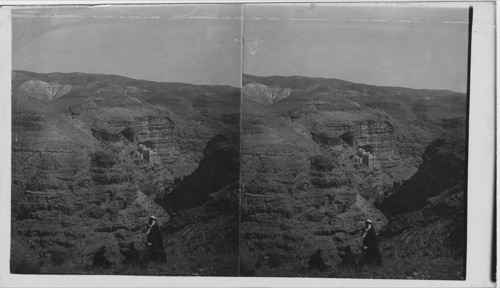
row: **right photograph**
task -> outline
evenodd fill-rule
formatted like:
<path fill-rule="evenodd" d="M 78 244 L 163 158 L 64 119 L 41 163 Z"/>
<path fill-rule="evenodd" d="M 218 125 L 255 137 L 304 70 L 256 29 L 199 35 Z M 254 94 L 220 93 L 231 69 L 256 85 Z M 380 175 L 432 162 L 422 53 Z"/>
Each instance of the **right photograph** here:
<path fill-rule="evenodd" d="M 285 277 L 418 279 L 465 280 L 467 217 L 468 79 L 469 25 L 472 20 L 472 10 L 465 8 L 438 8 L 403 5 L 375 6 L 348 6 L 321 4 L 246 4 L 244 8 L 242 99 L 240 246 L 240 276 Z"/>

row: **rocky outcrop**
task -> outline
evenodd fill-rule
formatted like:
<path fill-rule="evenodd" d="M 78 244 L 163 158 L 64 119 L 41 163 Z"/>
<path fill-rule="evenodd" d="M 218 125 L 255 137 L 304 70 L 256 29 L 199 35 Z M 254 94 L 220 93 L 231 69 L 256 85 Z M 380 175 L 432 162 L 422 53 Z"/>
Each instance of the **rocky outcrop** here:
<path fill-rule="evenodd" d="M 363 121 L 355 121 L 352 123 L 347 123 L 340 121 L 337 123 L 331 121 L 325 125 L 322 123 L 316 124 L 311 130 L 311 136 L 314 141 L 319 144 L 333 147 L 347 145 L 351 147 L 359 147 L 364 149 L 377 156 L 380 160 L 385 161 L 394 148 L 393 136 L 394 132 L 394 128 L 388 121 L 365 120 Z"/>
<path fill-rule="evenodd" d="M 348 125 L 338 125 L 338 131 L 328 128 L 314 127 L 315 132 L 331 132 L 330 138 L 338 137 L 341 144 L 321 142 L 311 136 L 313 132 L 297 122 L 282 123 L 278 119 L 257 121 L 257 117 L 247 113 L 243 118 L 242 165 L 241 177 L 242 182 L 240 255 L 244 263 L 253 263 L 260 267 L 250 267 L 259 275 L 282 275 L 272 270 L 286 271 L 300 265 L 306 265 L 310 255 L 319 247 L 323 250 L 328 264 L 333 265 L 340 260 L 337 253 L 337 248 L 349 245 L 359 254 L 359 242 L 364 221 L 369 218 L 376 223 L 376 228 L 380 230 L 387 222 L 386 217 L 367 200 L 380 184 L 376 181 L 384 177 L 376 170 L 368 167 L 359 163 L 356 157 L 356 149 L 339 137 L 350 129 Z M 361 195 L 368 191 L 366 198 Z"/>
<path fill-rule="evenodd" d="M 431 257 L 463 257 L 465 250 L 466 228 L 465 207 L 466 183 L 464 174 L 466 169 L 464 157 L 465 147 L 461 141 L 455 142 L 450 139 L 437 139 L 426 148 L 423 157 L 423 162 L 415 175 L 395 190 L 394 194 L 378 205 L 381 210 L 392 219 L 388 226 L 381 233 L 382 240 L 381 249 L 385 256 L 400 259 Z"/>
<path fill-rule="evenodd" d="M 107 121 L 104 123 L 97 123 L 97 128 L 93 129 L 97 137 L 105 141 L 115 142 L 121 140 L 127 140 L 131 142 L 142 143 L 149 143 L 149 146 L 160 145 L 170 141 L 174 136 L 174 122 L 167 117 L 151 116 L 144 117 L 137 117 L 131 121 L 125 121 L 121 120 L 117 121 Z"/>
<path fill-rule="evenodd" d="M 463 142 L 448 142 L 443 139 L 437 139 L 426 148 L 422 157 L 424 162 L 422 163 L 413 177 L 407 181 L 403 182 L 401 186 L 379 206 L 387 215 L 397 215 L 403 213 L 415 211 L 424 207 L 428 199 L 437 195 L 443 191 L 452 187 L 464 180 L 466 170 L 465 153 Z"/>
<path fill-rule="evenodd" d="M 235 275 L 237 267 L 238 171 L 239 166 L 238 145 L 226 139 L 240 126 L 237 117 L 223 113 L 239 111 L 239 97 L 228 99 L 227 95 L 240 95 L 239 89 L 226 86 L 199 86 L 186 84 L 149 82 L 111 75 L 94 75 L 82 73 L 59 73 L 43 74 L 19 71 L 13 73 L 12 206 L 12 272 L 55 273 L 91 273 L 92 256 L 103 244 L 107 249 L 106 256 L 113 264 L 108 273 L 114 273 L 124 259 L 120 251 L 128 249 L 130 242 L 142 253 L 145 247 L 145 224 L 150 215 L 155 215 L 166 234 L 164 240 L 175 239 L 186 246 L 166 247 L 170 256 L 168 275 L 189 275 L 203 268 L 206 275 Z M 176 210 L 175 221 L 154 200 L 177 189 L 194 188 L 195 205 Z M 192 183 L 179 185 L 191 175 Z M 42 83 L 61 83 L 60 86 L 48 86 Z M 198 182 L 211 184 L 207 187 L 193 183 Z M 222 135 L 207 144 L 217 133 Z M 198 259 L 199 267 L 192 271 L 196 265 L 194 259 Z M 193 224 L 197 224 L 196 231 L 190 230 Z M 19 267 L 31 265 L 26 270 Z M 228 173 L 229 178 L 220 173 Z M 193 173 L 200 166 L 199 172 Z"/>
<path fill-rule="evenodd" d="M 340 261 L 337 252 L 337 247 L 351 246 L 356 253 L 360 253 L 359 249 L 363 224 L 366 219 L 371 219 L 378 231 L 387 224 L 387 220 L 383 214 L 361 196 L 355 192 L 340 188 L 333 188 L 326 190 L 309 189 L 307 193 L 296 193 L 294 197 L 288 197 L 284 194 L 270 193 L 259 195 L 245 193 L 242 200 L 241 223 L 240 257 L 244 259 L 255 259 L 255 262 L 263 262 L 264 267 L 254 267 L 271 274 L 270 268 L 278 266 L 285 270 L 297 265 L 307 265 L 308 258 L 318 247 L 324 251 L 327 263 L 334 265 Z M 271 257 L 277 257 L 283 260 L 273 264 L 265 261 Z"/>
<path fill-rule="evenodd" d="M 253 77 L 246 85 L 243 113 L 240 119 L 239 90 L 231 87 L 214 87 L 141 81 L 117 76 L 76 73 L 47 75 L 17 71 L 13 81 L 12 222 L 13 256 L 33 257 L 41 266 L 41 273 L 61 273 L 66 266 L 71 274 L 92 262 L 91 256 L 102 244 L 108 248 L 107 257 L 114 263 L 120 263 L 124 257 L 118 252 L 132 242 L 140 250 L 144 248 L 144 223 L 149 215 L 155 215 L 162 226 L 169 267 L 177 267 L 174 274 L 221 275 L 237 275 L 238 257 L 249 275 L 287 276 L 306 266 L 310 255 L 318 248 L 323 249 L 327 264 L 336 265 L 340 261 L 337 249 L 349 245 L 358 254 L 364 221 L 371 218 L 377 231 L 381 231 L 381 249 L 385 257 L 408 258 L 424 255 L 463 255 L 464 243 L 458 240 L 464 233 L 464 198 L 466 185 L 463 181 L 465 165 L 464 119 L 431 120 L 458 105 L 454 93 L 432 109 L 432 118 L 424 106 L 413 107 L 415 98 L 440 92 L 360 85 L 338 80 L 301 77 Z M 69 94 L 51 101 L 38 101 L 38 96 L 19 87 L 29 80 L 72 85 Z M 430 141 L 442 134 L 457 135 L 442 141 L 436 141 L 421 153 Z M 372 204 L 385 198 L 380 207 Z"/>
<path fill-rule="evenodd" d="M 142 118 L 136 118 L 134 122 L 131 125 L 131 129 L 134 136 L 134 140 L 138 142 L 150 142 L 159 144 L 164 142 L 174 136 L 174 124 L 172 120 L 167 117 L 160 117 L 149 116 Z"/>
<path fill-rule="evenodd" d="M 355 122 L 354 129 L 353 133 L 354 145 L 365 149 L 374 154 L 380 159 L 385 159 L 387 154 L 390 153 L 393 146 L 393 139 L 392 135 L 394 132 L 394 128 L 389 122 L 385 121 L 378 121 L 369 120 L 363 121 Z"/>
<path fill-rule="evenodd" d="M 91 128 L 92 134 L 96 139 L 100 141 L 113 142 L 121 142 L 125 140 L 125 136 L 120 133 L 115 133 L 107 131 L 103 129 L 99 129 Z"/>
<path fill-rule="evenodd" d="M 28 80 L 22 84 L 19 88 L 21 90 L 31 97 L 33 97 L 39 100 L 46 101 L 46 102 L 54 100 L 63 96 L 70 92 L 72 85 L 66 85 L 54 83 L 47 83 L 43 81 L 39 80 Z"/>
<path fill-rule="evenodd" d="M 339 171 L 333 171 L 335 166 L 336 162 L 332 157 L 326 157 L 322 155 L 316 155 L 311 158 L 310 173 L 310 183 L 314 186 L 318 188 L 332 188 L 344 186 L 348 185 L 348 178 Z"/>
<path fill-rule="evenodd" d="M 250 83 L 243 86 L 243 96 L 253 101 L 266 105 L 270 105 L 288 97 L 291 93 L 292 90 L 288 88 L 270 87 L 262 84 L 254 83 Z"/>
<path fill-rule="evenodd" d="M 400 259 L 411 259 L 427 257 L 437 258 L 438 257 L 463 257 L 465 250 L 466 237 L 465 198 L 465 184 L 462 182 L 457 185 L 443 191 L 436 196 L 429 198 L 423 208 L 412 212 L 403 213 L 393 218 L 389 224 L 381 233 L 381 251 L 385 257 Z"/>
<path fill-rule="evenodd" d="M 185 257 L 197 257 L 195 263 L 191 263 L 193 270 L 204 275 L 238 276 L 238 252 L 239 230 L 238 208 L 239 204 L 239 187 L 238 183 L 232 183 L 210 194 L 204 204 L 200 206 L 179 211 L 164 227 L 165 235 L 164 240 L 167 257 L 175 263 L 186 262 Z"/>
<path fill-rule="evenodd" d="M 149 116 L 144 117 L 137 117 L 131 121 L 110 121 L 97 123 L 91 128 L 92 134 L 96 139 L 117 145 L 122 146 L 126 143 L 131 143 L 145 146 L 148 150 L 143 153 L 141 150 L 141 160 L 145 158 L 148 163 L 154 163 L 153 156 L 161 161 L 166 162 L 171 162 L 177 158 L 176 147 L 175 127 L 173 121 L 169 117 Z"/>
<path fill-rule="evenodd" d="M 319 248 L 323 250 L 325 262 L 333 266 L 339 264 L 338 248 L 350 246 L 355 254 L 359 254 L 364 220 L 370 219 L 383 240 L 383 257 L 410 257 L 433 241 L 451 243 L 443 237 L 447 232 L 435 234 L 437 229 L 443 229 L 446 224 L 454 226 L 452 234 L 460 235 L 460 212 L 464 209 L 451 198 L 441 199 L 454 207 L 447 210 L 458 218 L 449 218 L 439 215 L 423 217 L 419 232 L 426 236 L 422 239 L 412 232 L 415 220 L 427 202 L 444 190 L 424 192 L 396 195 L 402 189 L 417 191 L 412 187 L 411 177 L 423 161 L 422 167 L 428 165 L 441 149 L 432 144 L 422 158 L 422 153 L 429 142 L 446 133 L 454 134 L 464 125 L 457 121 L 427 121 L 426 113 L 412 114 L 413 100 L 429 92 L 355 84 L 333 79 L 298 77 L 260 77 L 244 75 L 246 85 L 259 83 L 268 87 L 288 88 L 292 90 L 289 96 L 271 105 L 259 105 L 254 101 L 243 107 L 242 126 L 242 172 L 240 260 L 246 272 L 253 275 L 274 276 L 292 275 L 300 267 L 307 267 L 309 256 Z M 414 177 L 424 177 L 429 184 L 448 173 L 454 173 L 453 165 L 439 165 L 437 161 L 428 172 Z M 394 207 L 406 209 L 391 215 L 392 222 L 375 204 L 385 199 Z M 437 255 L 452 246 L 447 245 L 426 250 Z M 433 109 L 441 109 L 444 118 L 448 110 L 442 106 Z M 434 175 L 432 171 L 438 168 L 444 170 Z M 453 106 L 459 103 L 450 101 L 448 105 Z M 459 240 L 452 245 L 461 247 Z M 426 120 L 417 122 L 418 116 Z M 393 185 L 405 180 L 401 186 Z M 448 181 L 451 186 L 458 182 Z M 432 214 L 439 210 L 432 208 Z M 457 101 L 462 95 L 456 94 Z M 456 174 L 458 178 L 465 176 Z"/>
<path fill-rule="evenodd" d="M 224 135 L 217 135 L 207 143 L 206 147 L 203 152 L 204 156 L 196 170 L 188 176 L 171 192 L 157 201 L 168 211 L 177 211 L 181 209 L 190 208 L 198 206 L 205 202 L 210 194 L 231 183 L 237 182 L 239 178 L 239 171 L 240 167 L 239 156 L 239 139 L 231 138 Z"/>
<path fill-rule="evenodd" d="M 354 144 L 355 139 L 354 136 L 354 130 L 352 126 L 342 125 L 340 126 L 331 126 L 323 127 L 325 126 L 318 127 L 314 127 L 313 131 L 311 131 L 311 137 L 316 143 L 328 146 L 339 146 L 348 145 L 352 147 Z"/>

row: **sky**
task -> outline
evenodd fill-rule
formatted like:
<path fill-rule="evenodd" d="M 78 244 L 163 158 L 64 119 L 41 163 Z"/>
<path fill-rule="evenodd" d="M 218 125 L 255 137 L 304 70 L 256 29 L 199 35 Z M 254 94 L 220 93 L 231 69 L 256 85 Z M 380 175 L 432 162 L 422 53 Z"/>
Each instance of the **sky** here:
<path fill-rule="evenodd" d="M 468 9 L 447 8 L 391 7 L 359 7 L 347 6 L 289 4 L 285 5 L 245 5 L 244 37 L 245 36 L 243 73 L 262 76 L 280 75 L 287 76 L 297 75 L 340 79 L 354 82 L 384 86 L 397 86 L 421 89 L 445 89 L 465 93 L 467 84 L 468 24 Z"/>
<path fill-rule="evenodd" d="M 115 74 L 140 79 L 164 82 L 182 82 L 186 83 L 228 85 L 239 87 L 241 82 L 241 19 L 242 7 L 238 5 L 168 5 L 158 6 L 146 5 L 133 7 L 129 6 L 63 7 L 47 9 L 14 9 L 12 23 L 13 69 L 41 72 L 77 72 Z"/>
<path fill-rule="evenodd" d="M 241 72 L 261 76 L 281 75 L 286 76 L 295 75 L 332 78 L 367 84 L 425 89 L 445 89 L 464 93 L 467 87 L 468 9 L 416 7 L 361 7 L 320 4 L 246 4 L 244 10 L 240 4 L 208 4 L 204 5 L 172 5 L 57 7 L 40 9 L 26 8 L 13 10 L 13 69 L 41 72 L 79 72 L 113 74 L 154 81 L 241 86 Z"/>

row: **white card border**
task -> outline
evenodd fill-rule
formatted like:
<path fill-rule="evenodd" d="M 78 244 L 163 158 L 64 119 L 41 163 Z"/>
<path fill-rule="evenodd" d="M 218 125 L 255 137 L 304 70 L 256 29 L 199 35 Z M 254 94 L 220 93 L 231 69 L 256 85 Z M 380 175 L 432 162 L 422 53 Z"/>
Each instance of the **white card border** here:
<path fill-rule="evenodd" d="M 427 1 L 423 2 L 403 1 L 387 3 L 372 1 L 342 1 L 343 3 L 328 1 L 333 5 L 401 5 L 432 7 L 464 7 L 473 6 L 474 15 L 472 39 L 470 103 L 468 203 L 467 276 L 465 281 L 405 280 L 352 279 L 282 278 L 208 277 L 128 276 L 32 275 L 11 275 L 9 271 L 10 236 L 10 198 L 11 104 L 10 100 L 11 54 L 11 36 L 10 7 L 0 7 L 0 130 L 2 134 L 0 145 L 4 153 L 0 153 L 0 188 L 0 287 L 7 287 L 333 287 L 485 287 L 492 287 L 496 284 L 490 281 L 493 214 L 495 175 L 495 116 L 496 76 L 496 13 L 498 9 L 493 1 Z M 151 4 L 200 3 L 200 1 L 165 1 L 151 0 L 144 2 L 118 0 L 98 1 L 81 1 L 0 1 L 0 5 L 45 5 L 134 4 L 138 5 Z M 282 3 L 303 2 L 317 3 L 317 1 L 224 1 L 204 1 L 201 3 Z"/>

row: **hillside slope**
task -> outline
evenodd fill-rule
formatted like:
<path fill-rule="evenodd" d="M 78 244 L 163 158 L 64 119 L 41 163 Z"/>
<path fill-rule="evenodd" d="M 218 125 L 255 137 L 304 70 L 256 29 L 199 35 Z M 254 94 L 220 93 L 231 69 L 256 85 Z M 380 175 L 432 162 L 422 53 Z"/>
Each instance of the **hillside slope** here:
<path fill-rule="evenodd" d="M 13 71 L 12 76 L 12 260 L 12 272 L 23 272 L 23 261 L 35 263 L 42 273 L 81 273 L 90 269 L 93 254 L 102 244 L 107 247 L 107 256 L 117 268 L 124 259 L 120 251 L 126 249 L 131 242 L 141 251 L 144 247 L 145 236 L 144 225 L 149 215 L 156 215 L 164 230 L 165 244 L 192 229 L 193 225 L 203 232 L 205 243 L 197 243 L 195 255 L 199 259 L 218 257 L 219 262 L 210 264 L 206 271 L 212 275 L 237 274 L 237 238 L 224 244 L 226 234 L 231 234 L 237 224 L 237 200 L 225 209 L 216 205 L 227 196 L 210 197 L 213 193 L 237 195 L 239 190 L 226 188 L 239 181 L 230 171 L 224 170 L 219 173 L 219 179 L 231 179 L 206 190 L 199 186 L 200 197 L 188 207 L 182 206 L 178 213 L 168 214 L 157 202 L 165 205 L 163 198 L 181 188 L 202 163 L 210 162 L 217 163 L 218 158 L 205 159 L 219 138 L 239 138 L 240 89 L 227 86 L 201 86 L 179 83 L 163 83 L 139 80 L 119 76 L 78 73 L 56 73 L 42 74 L 24 71 Z M 185 208 L 206 207 L 208 218 L 203 222 L 196 221 L 169 231 L 166 226 L 178 222 Z M 186 266 L 182 269 L 167 265 L 155 273 L 170 275 L 198 273 L 198 269 L 207 268 L 207 263 L 200 262 L 197 267 Z M 169 198 L 168 205 L 181 206 L 179 200 Z M 207 178 L 207 169 L 197 173 L 198 177 Z M 238 151 L 239 142 L 234 142 L 232 148 Z M 169 247 L 167 258 L 173 254 Z"/>
<path fill-rule="evenodd" d="M 278 76 L 264 77 L 243 75 L 241 186 L 242 192 L 240 254 L 243 262 L 254 275 L 272 276 L 308 275 L 303 269 L 316 249 L 322 248 L 327 264 L 335 266 L 341 262 L 337 250 L 350 245 L 354 253 L 359 254 L 364 220 L 371 219 L 378 232 L 395 225 L 393 214 L 406 205 L 412 205 L 417 196 L 404 198 L 404 189 L 413 195 L 417 192 L 414 188 L 396 189 L 411 179 L 423 184 L 434 176 L 432 170 L 420 171 L 419 166 L 433 165 L 437 169 L 446 169 L 441 173 L 457 179 L 449 182 L 464 181 L 463 175 L 450 170 L 454 164 L 445 164 L 442 158 L 426 161 L 433 146 L 427 147 L 437 139 L 460 139 L 461 152 L 465 149 L 465 135 L 466 95 L 449 91 L 422 90 L 394 87 L 380 87 L 353 83 L 334 79 Z M 428 195 L 422 196 L 414 210 L 423 209 L 429 197 L 437 195 L 450 185 L 441 185 Z M 261 101 L 269 98 L 269 91 L 285 91 L 287 96 L 275 101 Z M 395 204 L 383 212 L 376 208 L 383 202 Z M 458 214 L 463 207 L 450 213 Z M 398 235 L 392 234 L 386 242 Z M 396 203 L 399 198 L 405 203 Z"/>

